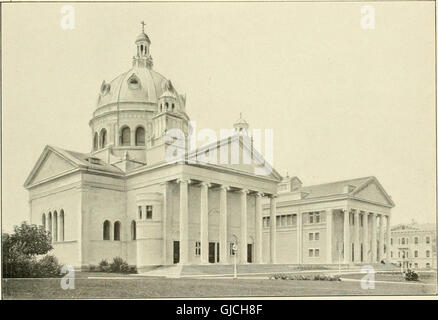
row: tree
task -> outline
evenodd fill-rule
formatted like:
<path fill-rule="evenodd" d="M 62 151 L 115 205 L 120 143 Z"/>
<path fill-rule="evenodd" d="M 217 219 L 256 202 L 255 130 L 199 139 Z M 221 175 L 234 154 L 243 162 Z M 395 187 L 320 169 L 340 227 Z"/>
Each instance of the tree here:
<path fill-rule="evenodd" d="M 50 234 L 42 226 L 38 226 L 34 224 L 28 224 L 27 222 L 23 222 L 20 226 L 15 226 L 13 235 L 3 234 L 3 254 L 11 258 L 17 255 L 33 256 L 38 255 L 42 255 L 53 249 L 51 243 Z"/>
<path fill-rule="evenodd" d="M 3 257 L 2 261 L 3 271 L 4 278 L 41 277 L 57 277 L 61 275 L 61 267 L 56 258 L 45 254 L 53 249 L 49 232 L 45 231 L 43 227 L 24 222 L 19 226 L 15 226 L 12 234 L 2 233 L 2 249 Z M 43 258 L 37 257 L 41 255 L 45 255 Z"/>

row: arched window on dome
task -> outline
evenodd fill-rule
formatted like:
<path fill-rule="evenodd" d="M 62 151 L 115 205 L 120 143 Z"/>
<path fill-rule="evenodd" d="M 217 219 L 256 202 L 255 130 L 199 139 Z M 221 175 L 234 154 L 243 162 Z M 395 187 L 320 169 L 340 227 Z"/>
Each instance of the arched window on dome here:
<path fill-rule="evenodd" d="M 95 132 L 93 140 L 93 150 L 97 150 L 98 148 L 98 134 L 99 133 Z"/>
<path fill-rule="evenodd" d="M 169 109 L 169 105 L 167 101 L 165 104 L 165 109 L 168 110 Z"/>
<path fill-rule="evenodd" d="M 114 240 L 116 241 L 120 241 L 121 239 L 120 237 L 121 225 L 120 221 L 116 221 L 114 224 Z"/>
<path fill-rule="evenodd" d="M 102 148 L 106 147 L 107 141 L 107 132 L 105 128 L 103 128 L 100 132 L 100 147 Z"/>
<path fill-rule="evenodd" d="M 176 104 L 172 103 L 172 111 L 176 110 L 175 109 L 175 105 Z"/>
<path fill-rule="evenodd" d="M 135 220 L 132 220 L 131 225 L 131 240 L 136 240 L 136 224 Z"/>
<path fill-rule="evenodd" d="M 130 139 L 130 128 L 126 126 L 122 128 L 120 138 L 120 144 L 123 146 L 130 146 L 131 142 Z"/>
<path fill-rule="evenodd" d="M 111 225 L 110 221 L 106 220 L 105 220 L 103 224 L 103 240 L 110 240 Z"/>
<path fill-rule="evenodd" d="M 136 129 L 135 136 L 135 145 L 138 146 L 144 146 L 145 144 L 145 131 L 143 127 L 139 127 Z"/>

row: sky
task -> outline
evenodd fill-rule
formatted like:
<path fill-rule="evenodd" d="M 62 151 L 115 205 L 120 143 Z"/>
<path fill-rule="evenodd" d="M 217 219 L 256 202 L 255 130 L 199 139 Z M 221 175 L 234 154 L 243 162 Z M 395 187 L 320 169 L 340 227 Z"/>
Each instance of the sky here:
<path fill-rule="evenodd" d="M 179 92 L 187 94 L 186 112 L 199 128 L 210 128 L 216 131 L 231 127 L 241 113 L 252 129 L 272 129 L 274 133 L 274 166 L 281 175 L 297 176 L 307 185 L 375 175 L 396 204 L 392 211 L 392 223 L 416 222 L 434 222 L 436 217 L 435 180 L 435 119 L 434 2 L 401 2 L 371 3 L 375 9 L 375 28 L 367 31 L 361 28 L 361 8 L 365 3 L 231 3 L 73 4 L 76 25 L 72 31 L 60 28 L 62 4 L 2 4 L 2 229 L 7 231 L 27 217 L 29 212 L 28 196 L 23 184 L 46 144 L 87 153 L 91 150 L 91 135 L 88 123 L 96 106 L 99 89 L 103 80 L 109 81 L 130 68 L 135 49 L 134 41 L 140 30 L 140 21 L 145 20 L 145 29 L 151 40 L 151 53 L 154 59 L 154 69 L 170 79 Z"/>

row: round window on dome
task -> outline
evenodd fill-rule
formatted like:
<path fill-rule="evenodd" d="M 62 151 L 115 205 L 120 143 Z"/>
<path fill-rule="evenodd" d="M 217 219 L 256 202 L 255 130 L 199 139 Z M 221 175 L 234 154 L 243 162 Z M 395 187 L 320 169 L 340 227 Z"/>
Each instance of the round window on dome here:
<path fill-rule="evenodd" d="M 128 87 L 133 90 L 141 88 L 140 87 L 140 81 L 136 75 L 134 73 L 128 80 Z"/>
<path fill-rule="evenodd" d="M 101 93 L 102 95 L 106 95 L 110 90 L 110 84 L 108 84 L 104 81 L 101 86 Z"/>

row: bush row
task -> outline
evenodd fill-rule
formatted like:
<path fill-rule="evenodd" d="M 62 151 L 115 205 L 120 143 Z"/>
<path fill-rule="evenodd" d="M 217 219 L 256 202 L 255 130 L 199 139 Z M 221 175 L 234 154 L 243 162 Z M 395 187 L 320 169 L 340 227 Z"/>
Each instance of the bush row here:
<path fill-rule="evenodd" d="M 130 265 L 120 257 L 115 257 L 111 263 L 104 259 L 100 261 L 100 262 L 97 266 L 95 265 L 90 265 L 89 270 L 92 272 L 96 272 L 117 273 L 127 273 L 132 274 L 137 273 L 137 269 L 136 266 Z"/>
<path fill-rule="evenodd" d="M 40 259 L 23 255 L 19 255 L 13 259 L 9 259 L 3 263 L 3 276 L 6 278 L 45 278 L 62 277 L 61 271 L 62 265 L 58 262 L 57 258 L 51 255 L 46 255 Z"/>
<path fill-rule="evenodd" d="M 319 274 L 313 275 L 293 274 L 278 273 L 270 276 L 269 279 L 293 280 L 310 280 L 331 281 L 341 281 L 339 275 L 323 275 Z"/>

